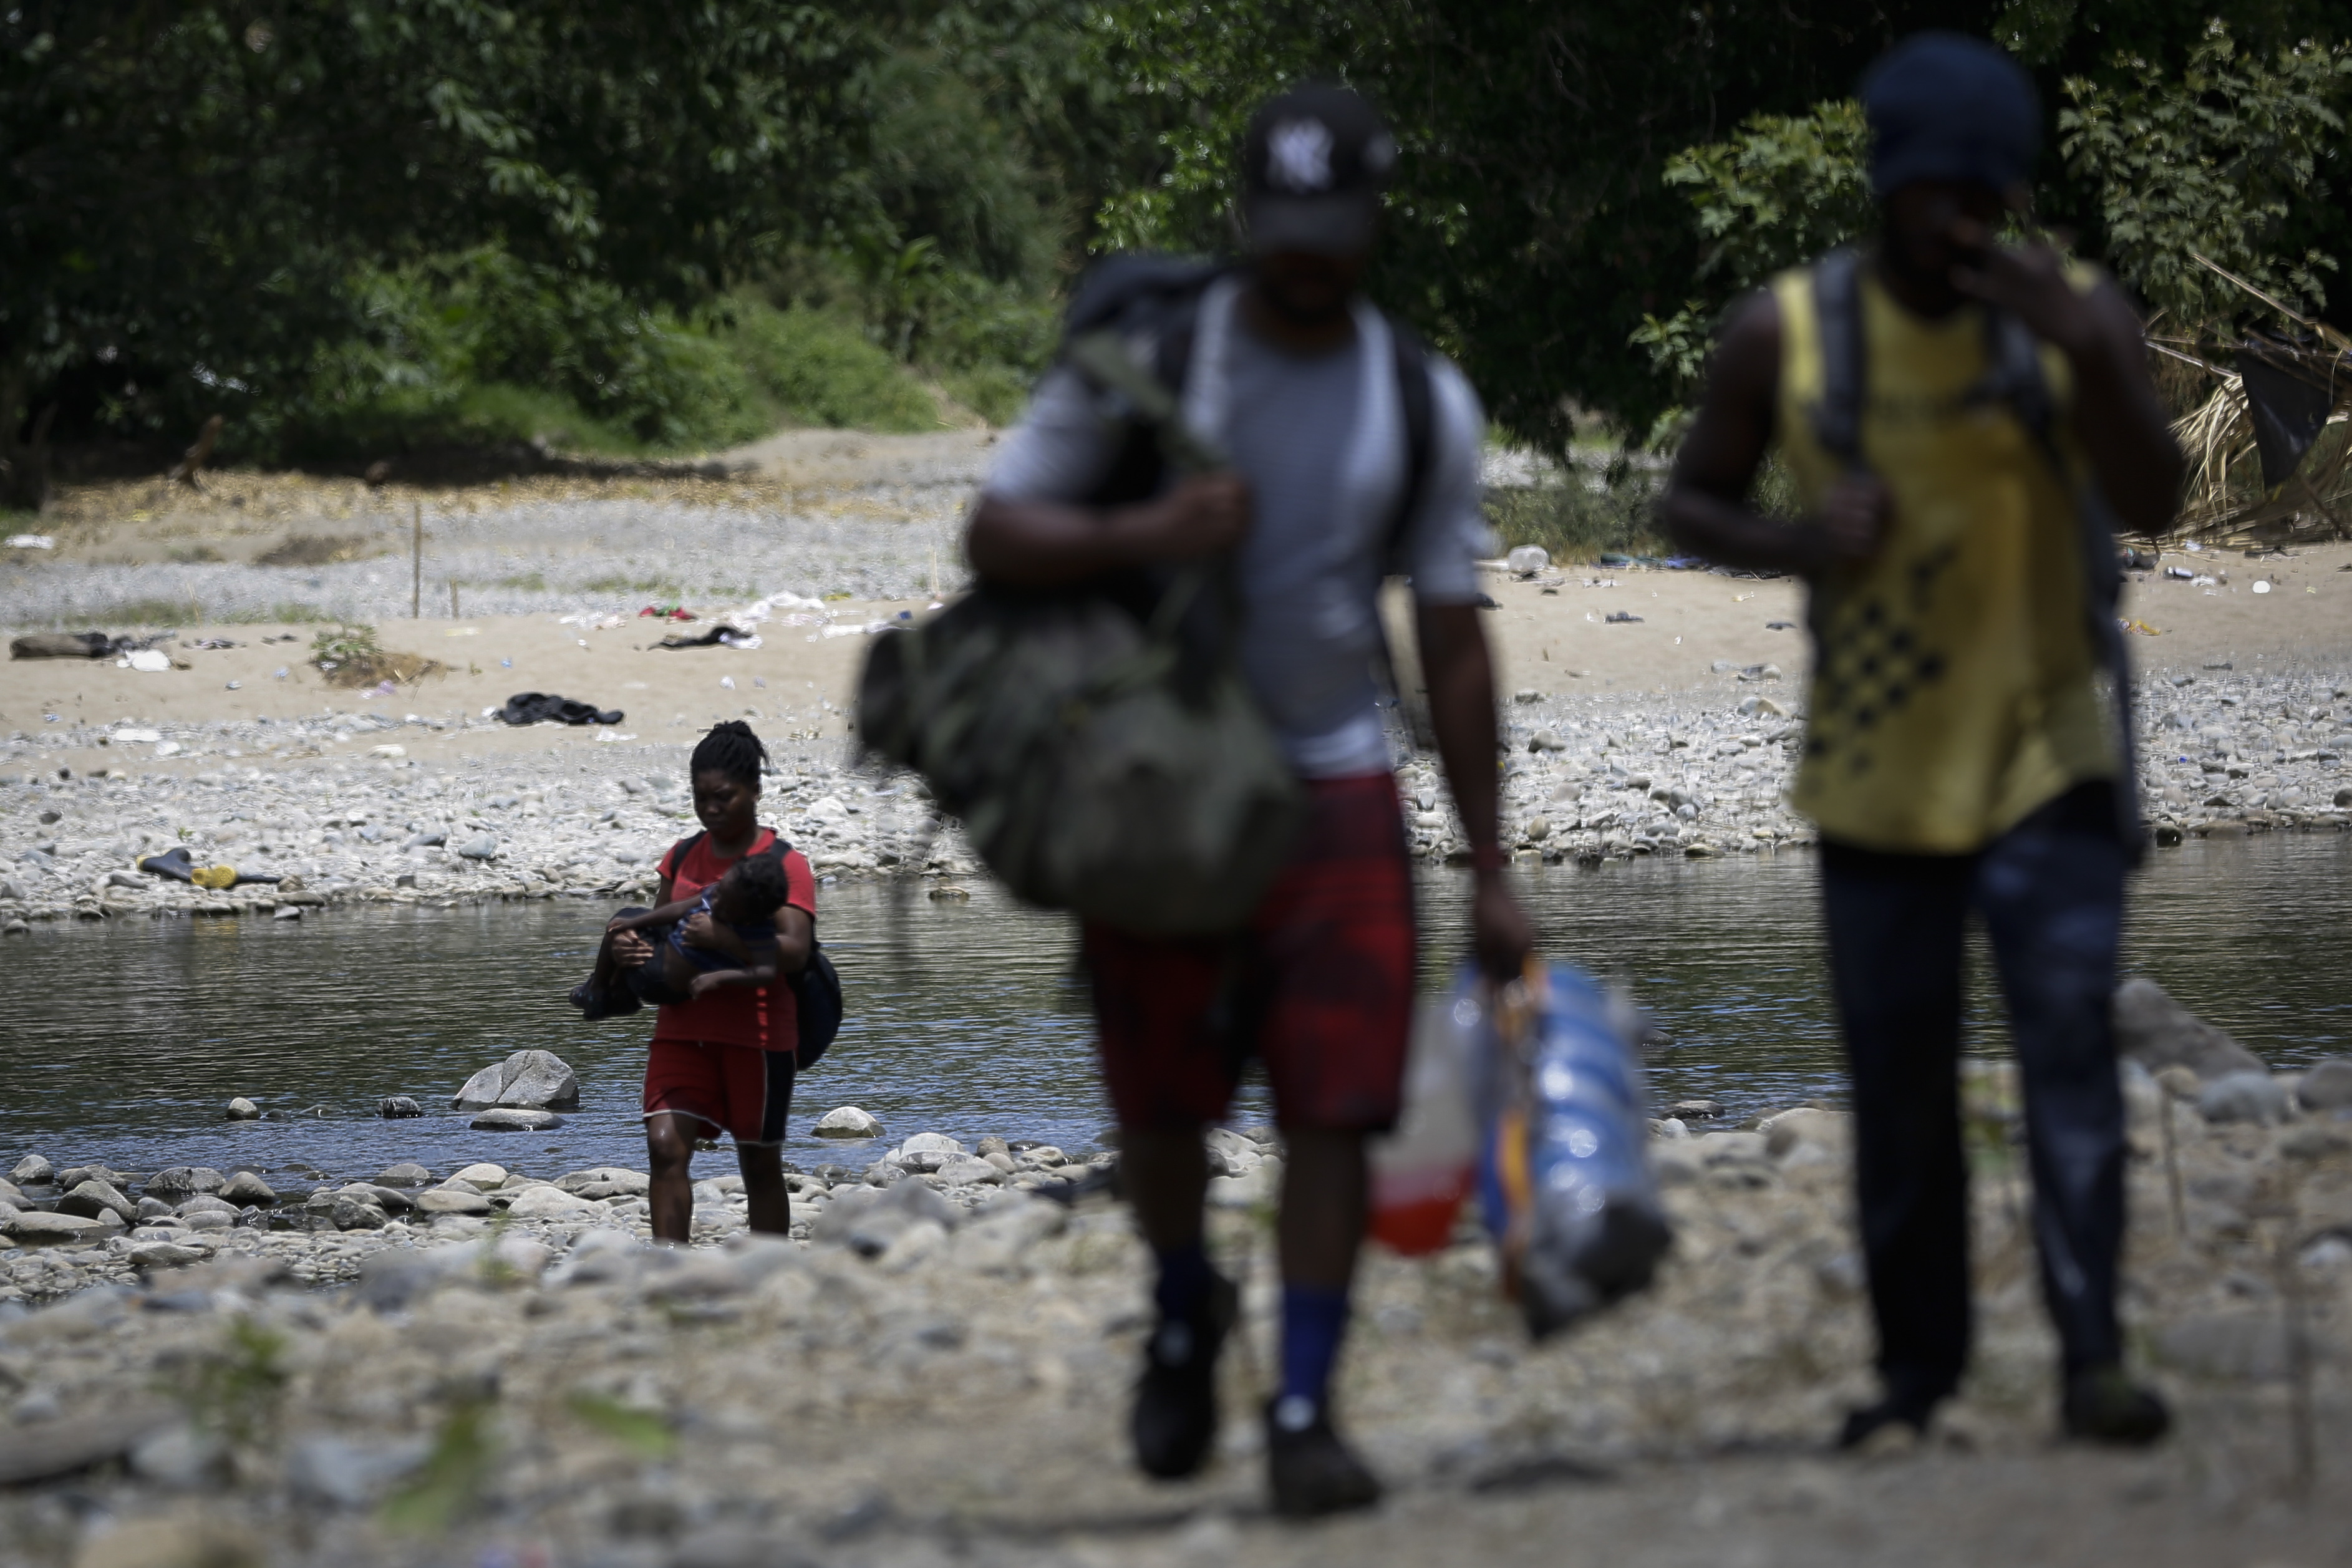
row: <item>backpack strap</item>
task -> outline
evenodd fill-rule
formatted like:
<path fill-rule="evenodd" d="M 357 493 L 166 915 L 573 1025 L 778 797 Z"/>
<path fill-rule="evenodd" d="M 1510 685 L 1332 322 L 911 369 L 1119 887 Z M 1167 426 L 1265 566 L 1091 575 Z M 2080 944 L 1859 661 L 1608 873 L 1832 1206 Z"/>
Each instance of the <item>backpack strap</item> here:
<path fill-rule="evenodd" d="M 1817 336 L 1822 357 L 1822 395 L 1811 411 L 1815 439 L 1822 447 L 1848 469 L 1862 468 L 1861 419 L 1866 370 L 1860 289 L 1860 253 L 1845 247 L 1826 254 L 1815 265 L 1812 277 Z"/>
<path fill-rule="evenodd" d="M 669 869 L 665 875 L 665 879 L 674 880 L 677 870 L 682 868 L 683 862 L 708 836 L 708 830 L 704 829 L 677 842 L 667 859 Z"/>
<path fill-rule="evenodd" d="M 1425 495 L 1433 458 L 1433 394 L 1426 345 L 1411 326 L 1388 318 L 1402 421 L 1405 429 L 1406 475 L 1383 542 L 1382 563 L 1384 574 L 1402 575 L 1404 539 Z"/>
<path fill-rule="evenodd" d="M 1985 311 L 1987 374 L 1967 400 L 2006 402 L 2062 486 L 2072 492 L 2075 501 L 2086 628 L 2094 649 L 2109 677 L 2119 773 L 2115 785 L 2117 834 L 2136 865 L 2144 851 L 2146 834 L 2140 807 L 2136 736 L 2132 725 L 2130 658 L 2116 615 L 2123 575 L 2116 555 L 2116 522 L 2094 474 L 2077 479 L 2055 437 L 2056 406 L 2041 363 L 2038 340 L 2022 321 L 2011 313 L 1988 307 Z"/>

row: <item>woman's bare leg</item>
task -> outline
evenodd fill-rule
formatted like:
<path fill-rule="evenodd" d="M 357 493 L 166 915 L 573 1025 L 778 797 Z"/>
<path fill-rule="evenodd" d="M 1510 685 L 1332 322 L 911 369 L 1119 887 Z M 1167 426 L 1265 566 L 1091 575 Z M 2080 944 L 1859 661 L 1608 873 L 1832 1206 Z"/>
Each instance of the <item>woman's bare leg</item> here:
<path fill-rule="evenodd" d="M 695 1119 L 667 1112 L 647 1116 L 646 1123 L 650 1165 L 649 1204 L 651 1226 L 656 1240 L 683 1245 L 690 1240 L 692 1212 L 690 1165 L 698 1122 Z"/>

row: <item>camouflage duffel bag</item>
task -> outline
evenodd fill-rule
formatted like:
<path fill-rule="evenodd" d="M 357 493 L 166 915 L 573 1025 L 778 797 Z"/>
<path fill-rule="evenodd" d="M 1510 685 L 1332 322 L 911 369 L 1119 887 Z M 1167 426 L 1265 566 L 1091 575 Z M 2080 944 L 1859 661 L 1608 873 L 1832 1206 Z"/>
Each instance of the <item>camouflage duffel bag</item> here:
<path fill-rule="evenodd" d="M 961 817 L 969 841 L 991 870 L 1024 900 L 1146 936 L 1223 934 L 1243 926 L 1279 868 L 1303 811 L 1304 794 L 1226 650 L 1209 668 L 1186 671 L 1173 627 L 1206 574 L 1180 575 L 1149 624 L 1105 596 L 1028 597 L 975 590 L 920 626 L 877 637 L 859 683 L 857 725 L 866 747 L 923 774 L 940 807 Z"/>

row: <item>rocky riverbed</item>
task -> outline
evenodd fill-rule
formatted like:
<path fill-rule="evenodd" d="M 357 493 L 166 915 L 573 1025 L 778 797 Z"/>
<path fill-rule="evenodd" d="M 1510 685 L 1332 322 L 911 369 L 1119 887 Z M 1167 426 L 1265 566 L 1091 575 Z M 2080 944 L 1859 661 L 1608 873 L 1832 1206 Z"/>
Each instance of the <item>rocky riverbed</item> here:
<path fill-rule="evenodd" d="M 27 771 L 0 773 L 0 921 L 173 914 L 288 914 L 346 900 L 441 902 L 567 895 L 612 899 L 645 893 L 663 849 L 696 827 L 683 777 L 683 745 L 454 752 L 427 763 L 408 752 L 511 729 L 479 714 L 405 712 L 393 703 L 298 716 L 192 724 L 89 723 L 14 736 L 0 755 Z M 1506 838 L 1525 858 L 1596 861 L 1661 853 L 1701 857 L 1762 852 L 1811 839 L 1782 799 L 1802 731 L 1795 698 L 1775 667 L 1764 666 L 1717 692 L 1564 694 L 1523 690 L 1507 706 Z M 2147 679 L 2137 705 L 2147 808 L 2160 845 L 2192 837 L 2346 827 L 2352 818 L 2352 702 L 2334 677 L 2203 670 Z M 978 869 L 957 834 L 930 806 L 919 780 L 862 766 L 849 740 L 792 739 L 778 733 L 766 815 L 827 876 L 925 874 L 951 880 Z M 1399 767 L 1415 853 L 1433 859 L 1466 853 L 1441 773 L 1425 756 Z M 183 846 L 196 862 L 285 880 L 215 890 L 173 883 L 136 868 L 139 859 Z M 42 766 L 48 753 L 123 759 L 95 771 Z"/>
<path fill-rule="evenodd" d="M 65 1170 L 27 1155 L 0 1194 L 10 1238 L 0 1254 L 0 1555 L 78 1568 L 474 1563 L 698 1568 L 751 1565 L 1621 1563 L 2318 1562 L 2352 1468 L 2352 1062 L 2291 1078 L 2248 1071 L 2210 1032 L 2143 996 L 2143 1061 L 2126 1068 L 2133 1140 L 2126 1311 L 2134 1347 L 2181 1415 L 2177 1436 L 2145 1456 L 2052 1448 L 2051 1355 L 2026 1230 L 2013 1084 L 1994 1063 L 1970 1072 L 1980 1332 L 1968 1388 L 1923 1447 L 1840 1461 L 1822 1451 L 1843 1405 L 1865 1394 L 1870 1341 L 1846 1194 L 1850 1128 L 1842 1115 L 1800 1106 L 1719 1131 L 1696 1103 L 1657 1123 L 1652 1150 L 1676 1228 L 1675 1248 L 1649 1294 L 1538 1347 L 1498 1295 L 1492 1247 L 1466 1224 L 1433 1258 L 1369 1260 L 1340 1397 L 1393 1495 L 1380 1515 L 1299 1531 L 1265 1517 L 1251 1412 L 1269 1376 L 1276 1320 L 1268 1206 L 1282 1165 L 1271 1133 L 1216 1133 L 1213 1248 L 1244 1284 L 1247 1324 L 1228 1361 L 1222 1459 L 1202 1481 L 1155 1488 L 1128 1470 L 1119 1423 L 1147 1311 L 1145 1256 L 1124 1212 L 1098 1193 L 1116 1161 L 989 1139 L 968 1150 L 937 1135 L 844 1145 L 840 1163 L 795 1173 L 791 1238 L 749 1234 L 738 1180 L 698 1183 L 692 1248 L 647 1247 L 640 1172 L 391 1168 L 371 1182 L 307 1186 L 299 1173 Z"/>

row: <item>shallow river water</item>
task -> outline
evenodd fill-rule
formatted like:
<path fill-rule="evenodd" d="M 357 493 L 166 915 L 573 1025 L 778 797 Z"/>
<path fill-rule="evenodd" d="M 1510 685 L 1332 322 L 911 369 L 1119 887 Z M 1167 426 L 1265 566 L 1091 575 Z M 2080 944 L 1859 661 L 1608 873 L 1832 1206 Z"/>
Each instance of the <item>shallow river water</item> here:
<path fill-rule="evenodd" d="M 174 1163 L 278 1168 L 300 1161 L 335 1176 L 363 1175 L 406 1158 L 442 1171 L 479 1157 L 545 1175 L 599 1163 L 643 1164 L 638 1113 L 645 1020 L 583 1024 L 562 996 L 583 971 L 601 911 L 560 901 L 435 910 L 317 910 L 302 921 L 173 920 L 43 926 L 0 947 L 0 1169 L 26 1152 L 143 1173 Z M 832 1054 L 801 1082 L 788 1157 L 805 1164 L 845 1155 L 806 1131 L 827 1108 L 856 1103 L 881 1118 L 889 1131 L 1042 1138 L 1075 1151 L 1091 1147 L 1108 1117 L 1092 1070 L 1086 999 L 1066 921 L 1023 909 L 983 884 L 968 903 L 933 903 L 914 885 L 825 888 L 819 931 L 844 973 L 851 1017 Z M 1549 952 L 1626 978 L 1670 1036 L 1649 1063 L 1654 1096 L 1712 1095 L 1733 1112 L 1841 1092 L 1816 919 L 1812 855 L 1786 851 L 1777 857 L 1529 869 L 1518 877 Z M 2126 960 L 2278 1065 L 2352 1049 L 2352 834 L 2202 842 L 2152 853 L 2133 902 Z M 582 1109 L 544 1134 L 473 1132 L 446 1100 L 471 1072 L 515 1049 L 554 1049 L 580 1073 Z M 1468 884 L 1457 874 L 1424 877 L 1425 981 L 1440 984 L 1462 950 Z M 2003 1048 L 1979 944 L 1971 1048 Z M 284 1121 L 226 1123 L 221 1107 L 240 1093 L 271 1109 L 326 1113 Z M 423 1120 L 377 1121 L 377 1100 L 410 1094 L 432 1113 Z M 1234 1110 L 1241 1124 L 1269 1119 L 1263 1086 L 1251 1083 Z"/>

